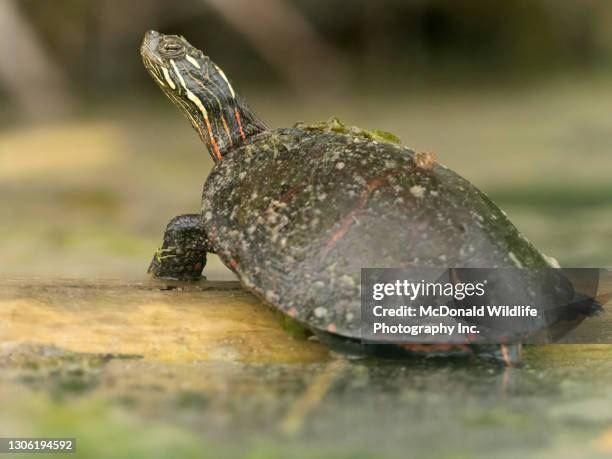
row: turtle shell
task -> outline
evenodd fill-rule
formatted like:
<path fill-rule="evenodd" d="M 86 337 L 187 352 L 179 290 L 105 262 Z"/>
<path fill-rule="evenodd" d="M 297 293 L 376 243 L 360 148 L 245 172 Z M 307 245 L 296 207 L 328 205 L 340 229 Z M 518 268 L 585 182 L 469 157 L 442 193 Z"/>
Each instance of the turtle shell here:
<path fill-rule="evenodd" d="M 407 148 L 357 130 L 314 129 L 297 126 L 265 132 L 251 139 L 249 144 L 230 152 L 216 165 L 205 183 L 203 193 L 203 218 L 212 246 L 225 264 L 236 273 L 243 285 L 274 307 L 314 329 L 352 338 L 360 337 L 360 268 L 365 267 L 549 267 L 548 260 L 522 236 L 499 208 L 484 194 L 456 173 Z"/>

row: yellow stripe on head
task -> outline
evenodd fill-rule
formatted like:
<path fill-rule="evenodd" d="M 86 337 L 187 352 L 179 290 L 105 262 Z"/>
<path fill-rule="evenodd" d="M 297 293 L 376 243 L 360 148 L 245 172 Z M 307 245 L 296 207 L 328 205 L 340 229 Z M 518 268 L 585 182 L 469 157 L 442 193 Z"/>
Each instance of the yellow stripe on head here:
<path fill-rule="evenodd" d="M 201 100 L 192 92 L 187 89 L 186 94 L 189 100 L 193 102 L 198 108 L 206 120 L 207 118 L 208 120 L 208 113 Z"/>
<path fill-rule="evenodd" d="M 165 79 L 171 89 L 175 90 L 176 88 L 176 86 L 170 75 L 168 71 L 165 67 L 162 67 L 162 71 Z"/>
<path fill-rule="evenodd" d="M 227 85 L 231 93 L 233 99 L 234 98 L 235 100 L 235 94 L 234 90 L 229 82 L 229 81 L 224 72 L 215 64 L 215 67 Z"/>
<path fill-rule="evenodd" d="M 160 86 L 165 87 L 166 85 L 154 72 L 150 72 L 151 75 Z"/>
<path fill-rule="evenodd" d="M 217 142 L 214 135 L 208 115 L 207 111 L 200 99 L 193 93 L 190 90 L 186 89 L 186 94 L 189 100 L 193 102 L 198 108 L 202 114 L 209 134 L 210 140 L 212 147 L 213 154 L 217 160 L 221 160 L 222 158 Z"/>
<path fill-rule="evenodd" d="M 187 87 L 185 82 L 175 63 L 175 61 L 171 59 L 170 61 L 175 73 L 178 77 L 181 85 L 187 92 Z"/>
<path fill-rule="evenodd" d="M 201 68 L 200 65 L 196 59 L 191 56 L 187 54 L 185 57 L 186 57 L 187 61 L 188 61 L 195 67 L 199 69 Z"/>

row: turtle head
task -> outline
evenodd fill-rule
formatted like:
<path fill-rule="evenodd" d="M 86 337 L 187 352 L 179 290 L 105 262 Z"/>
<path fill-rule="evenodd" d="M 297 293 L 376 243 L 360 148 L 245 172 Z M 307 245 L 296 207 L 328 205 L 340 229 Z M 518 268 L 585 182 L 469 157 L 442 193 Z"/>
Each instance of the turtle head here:
<path fill-rule="evenodd" d="M 175 35 L 166 35 L 150 30 L 145 35 L 141 48 L 141 55 L 146 69 L 153 79 L 170 100 L 177 106 L 190 122 L 208 148 L 215 162 L 221 159 L 227 152 L 248 142 L 250 136 L 266 130 L 266 126 L 250 111 L 245 103 L 238 96 L 225 74 L 211 59 L 189 43 L 185 38 Z"/>

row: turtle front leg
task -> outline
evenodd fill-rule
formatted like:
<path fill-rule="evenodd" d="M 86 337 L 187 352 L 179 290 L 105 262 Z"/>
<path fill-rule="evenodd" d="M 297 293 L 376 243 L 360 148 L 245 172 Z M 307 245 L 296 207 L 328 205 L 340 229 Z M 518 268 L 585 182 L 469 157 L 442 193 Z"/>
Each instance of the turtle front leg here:
<path fill-rule="evenodd" d="M 207 236 L 203 227 L 201 214 L 186 214 L 175 217 L 168 223 L 164 235 L 162 247 L 157 250 L 149 267 L 148 271 L 153 277 L 167 279 L 191 281 L 199 280 L 206 262 L 206 255 L 210 250 Z"/>

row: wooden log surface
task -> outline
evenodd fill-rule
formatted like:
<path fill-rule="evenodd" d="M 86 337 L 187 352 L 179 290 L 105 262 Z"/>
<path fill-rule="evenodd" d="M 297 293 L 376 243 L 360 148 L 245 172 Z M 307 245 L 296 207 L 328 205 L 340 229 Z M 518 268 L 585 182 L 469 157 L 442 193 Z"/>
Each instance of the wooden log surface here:
<path fill-rule="evenodd" d="M 75 352 L 139 355 L 148 360 L 161 362 L 226 361 L 285 363 L 321 361 L 327 359 L 327 352 L 321 345 L 308 341 L 294 339 L 282 329 L 280 316 L 241 288 L 238 282 L 158 283 L 154 281 L 138 282 L 126 282 L 106 280 L 74 280 L 15 279 L 0 281 L 0 341 L 26 341 L 63 348 Z"/>
<path fill-rule="evenodd" d="M 28 341 L 60 347 L 76 352 L 123 354 L 138 355 L 154 361 L 175 362 L 204 361 L 230 361 L 288 363 L 323 361 L 329 357 L 323 346 L 311 341 L 293 339 L 281 326 L 281 316 L 242 289 L 238 282 L 163 283 L 151 280 L 140 282 L 127 282 L 107 280 L 0 279 L 0 341 Z M 612 300 L 606 295 L 606 312 L 598 317 L 588 319 L 567 337 L 566 341 L 590 344 L 612 343 Z M 608 275 L 599 290 L 603 292 L 612 292 L 612 282 Z"/>

